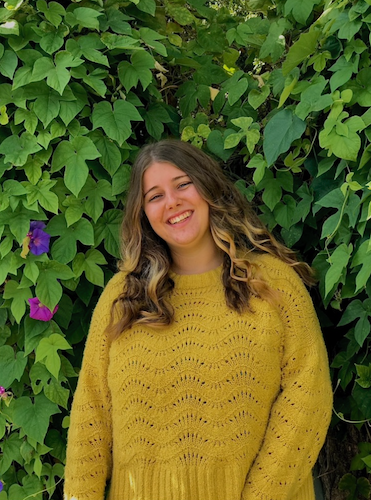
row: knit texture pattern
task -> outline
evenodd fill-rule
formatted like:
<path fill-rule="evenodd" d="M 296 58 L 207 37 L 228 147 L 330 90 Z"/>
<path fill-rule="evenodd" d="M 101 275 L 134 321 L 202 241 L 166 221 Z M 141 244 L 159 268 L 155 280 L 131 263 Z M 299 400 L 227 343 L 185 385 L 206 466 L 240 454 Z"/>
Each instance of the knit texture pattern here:
<path fill-rule="evenodd" d="M 176 285 L 170 299 L 176 313 L 172 326 L 160 329 L 141 326 L 134 327 L 112 342 L 105 332 L 113 301 L 123 289 L 124 275 L 119 272 L 107 285 L 94 312 L 72 410 L 68 440 L 64 500 L 104 500 L 106 491 L 108 500 L 314 500 L 312 469 L 324 440 L 331 416 L 332 396 L 326 350 L 310 296 L 295 271 L 283 262 L 268 255 L 253 257 L 262 276 L 279 294 L 278 305 L 273 305 L 255 297 L 251 299 L 251 311 L 239 314 L 226 307 L 220 268 L 203 274 L 187 276 L 171 275 Z"/>

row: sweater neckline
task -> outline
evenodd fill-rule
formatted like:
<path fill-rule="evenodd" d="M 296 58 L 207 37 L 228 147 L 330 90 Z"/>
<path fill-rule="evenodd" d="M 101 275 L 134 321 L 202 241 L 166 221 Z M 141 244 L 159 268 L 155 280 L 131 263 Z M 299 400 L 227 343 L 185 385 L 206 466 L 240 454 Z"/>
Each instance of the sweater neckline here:
<path fill-rule="evenodd" d="M 216 268 L 206 272 L 198 274 L 184 275 L 180 275 L 171 270 L 169 273 L 170 278 L 174 281 L 175 287 L 177 289 L 187 289 L 202 288 L 220 284 L 221 282 L 221 276 L 223 265 L 223 263 Z"/>

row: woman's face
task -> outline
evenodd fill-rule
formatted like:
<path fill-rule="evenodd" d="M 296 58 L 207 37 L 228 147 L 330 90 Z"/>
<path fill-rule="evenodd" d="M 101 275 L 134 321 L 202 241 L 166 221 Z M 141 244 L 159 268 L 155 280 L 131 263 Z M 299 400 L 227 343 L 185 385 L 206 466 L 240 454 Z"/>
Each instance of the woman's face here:
<path fill-rule="evenodd" d="M 143 174 L 143 209 L 153 230 L 167 243 L 172 253 L 186 250 L 193 251 L 197 250 L 202 251 L 206 245 L 214 244 L 210 231 L 209 218 L 209 205 L 199 194 L 189 176 L 171 163 L 154 161 Z"/>

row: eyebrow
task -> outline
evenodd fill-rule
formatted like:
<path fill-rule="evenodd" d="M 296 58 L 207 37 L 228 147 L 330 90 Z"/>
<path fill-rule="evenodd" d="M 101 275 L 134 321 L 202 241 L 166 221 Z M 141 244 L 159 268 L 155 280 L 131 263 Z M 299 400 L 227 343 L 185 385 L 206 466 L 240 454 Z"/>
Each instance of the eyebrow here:
<path fill-rule="evenodd" d="M 175 177 L 172 179 L 170 180 L 173 182 L 185 177 L 189 177 L 189 175 L 188 174 L 185 174 Z M 160 187 L 156 185 L 152 187 L 145 193 L 144 193 L 143 197 L 145 198 L 151 191 L 159 188 Z"/>

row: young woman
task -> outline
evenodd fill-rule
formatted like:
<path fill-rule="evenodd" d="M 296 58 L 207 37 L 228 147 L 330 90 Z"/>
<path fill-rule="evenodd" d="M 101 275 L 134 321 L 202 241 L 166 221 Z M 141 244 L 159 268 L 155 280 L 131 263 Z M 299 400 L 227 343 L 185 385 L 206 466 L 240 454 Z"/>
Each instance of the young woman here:
<path fill-rule="evenodd" d="M 65 481 L 65 500 L 103 500 L 106 491 L 109 500 L 314 500 L 312 469 L 324 440 L 331 416 L 332 396 L 326 351 L 313 305 L 304 284 L 312 281 L 310 267 L 296 260 L 294 253 L 276 241 L 251 210 L 245 199 L 225 177 L 217 164 L 197 148 L 179 141 L 166 140 L 144 147 L 139 154 L 133 169 L 122 232 L 123 254 L 120 270 L 105 288 L 94 313 L 71 415 Z"/>

